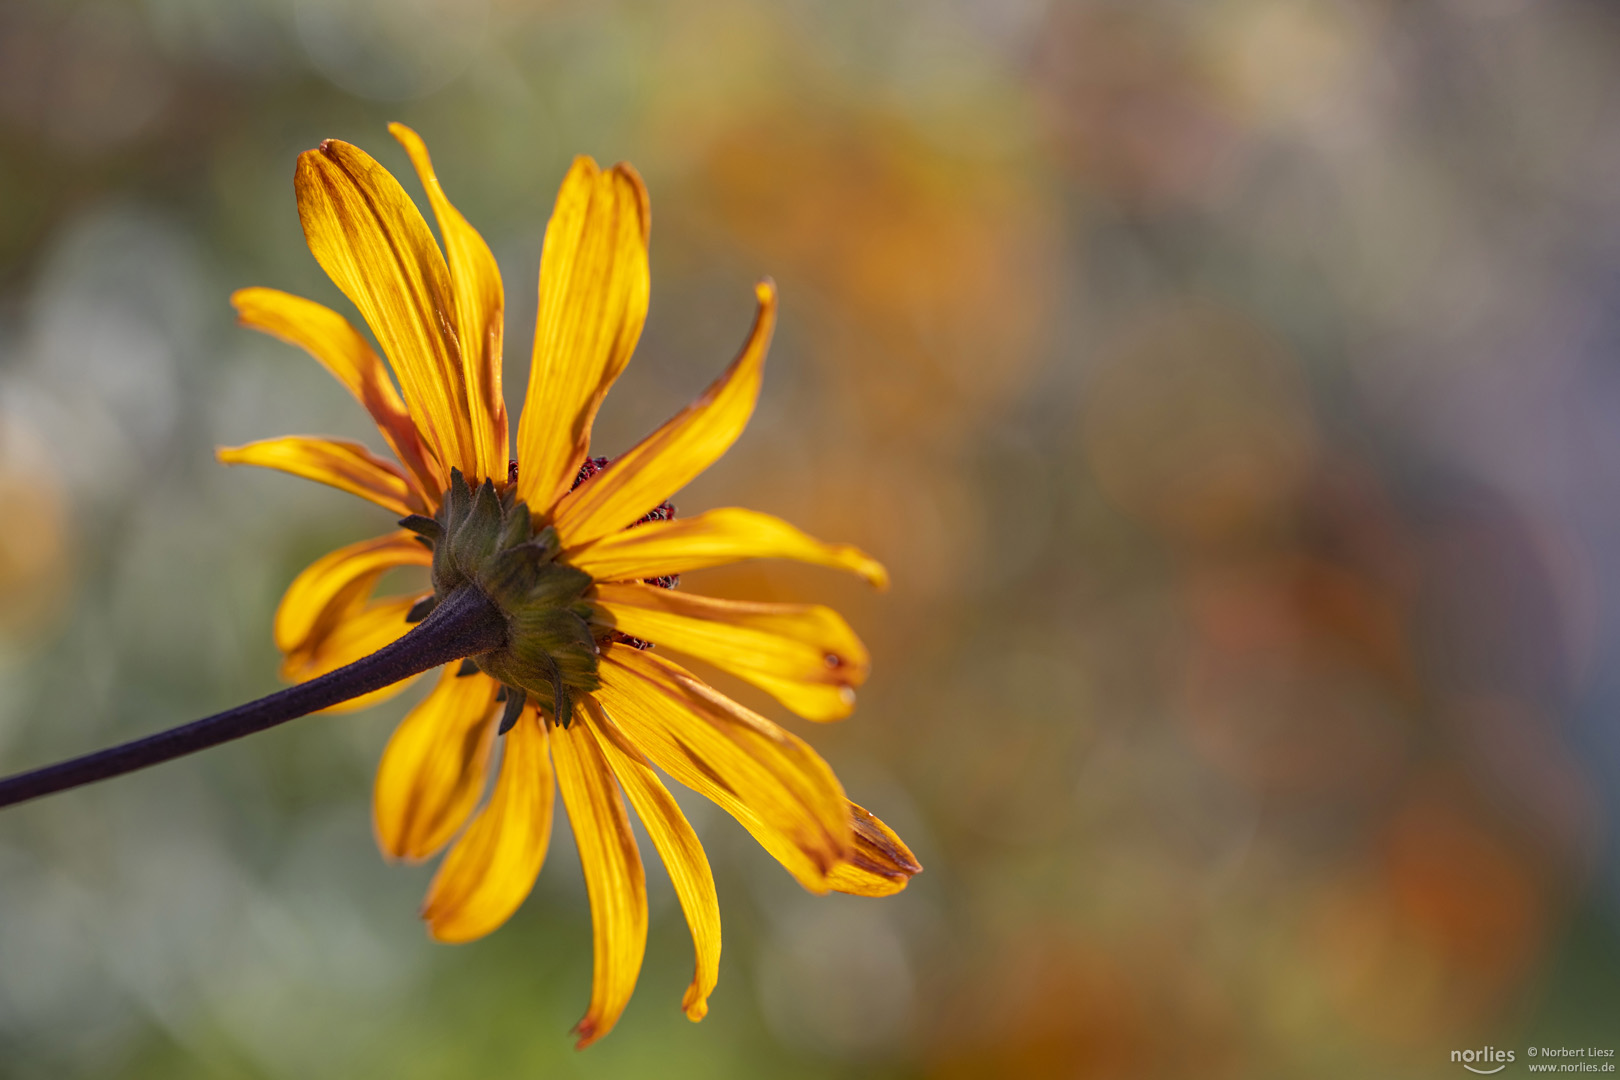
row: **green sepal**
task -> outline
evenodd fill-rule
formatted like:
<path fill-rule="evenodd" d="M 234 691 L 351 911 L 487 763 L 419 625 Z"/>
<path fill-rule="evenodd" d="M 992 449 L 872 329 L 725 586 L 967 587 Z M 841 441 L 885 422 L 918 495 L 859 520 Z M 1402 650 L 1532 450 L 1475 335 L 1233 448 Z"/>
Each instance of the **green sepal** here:
<path fill-rule="evenodd" d="M 408 611 L 405 617 L 406 624 L 414 624 L 420 622 L 430 614 L 438 604 L 440 598 L 436 595 L 430 595 L 423 598 L 415 603 Z"/>
<path fill-rule="evenodd" d="M 504 712 L 498 730 L 498 735 L 504 735 L 516 724 L 526 703 L 526 694 L 521 691 L 515 691 L 509 693 L 506 699 Z"/>
<path fill-rule="evenodd" d="M 446 514 L 452 529 L 467 517 L 471 503 L 471 490 L 459 468 L 452 466 L 450 487 L 446 491 L 441 514 Z"/>
<path fill-rule="evenodd" d="M 399 520 L 397 524 L 402 528 L 406 529 L 431 542 L 435 542 L 443 537 L 443 527 L 436 519 L 418 514 L 411 514 Z"/>
<path fill-rule="evenodd" d="M 529 542 L 533 537 L 532 520 L 525 502 L 518 501 L 507 510 L 499 531 L 497 548 L 503 550 L 516 547 Z M 555 539 L 555 530 L 548 527 L 547 532 Z"/>
<path fill-rule="evenodd" d="M 479 576 L 478 571 L 484 562 L 497 552 L 502 531 L 502 509 L 492 483 L 486 480 L 477 490 L 465 519 L 456 527 L 448 542 L 450 556 L 459 569 L 468 577 L 475 579 Z"/>

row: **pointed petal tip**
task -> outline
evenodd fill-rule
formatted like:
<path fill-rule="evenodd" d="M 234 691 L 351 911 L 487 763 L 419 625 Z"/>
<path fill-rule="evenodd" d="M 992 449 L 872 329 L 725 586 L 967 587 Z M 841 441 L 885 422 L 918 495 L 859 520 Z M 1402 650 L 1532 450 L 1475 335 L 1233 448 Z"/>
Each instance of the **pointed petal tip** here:
<path fill-rule="evenodd" d="M 318 158 L 335 159 L 338 154 L 346 145 L 339 140 L 328 138 L 322 140 L 318 145 L 302 152 L 298 156 L 296 163 L 296 172 L 301 173 L 308 169 L 316 168 L 312 159 Z"/>
<path fill-rule="evenodd" d="M 569 172 L 564 181 L 565 184 L 577 174 L 587 179 L 593 179 L 599 175 L 602 170 L 593 156 L 586 154 L 578 154 L 573 159 Z"/>
<path fill-rule="evenodd" d="M 888 591 L 891 585 L 891 578 L 885 566 L 868 557 L 864 566 L 857 572 L 878 591 L 883 592 Z"/>
<path fill-rule="evenodd" d="M 417 860 L 410 859 L 395 845 L 386 842 L 374 825 L 374 839 L 380 855 L 385 863 L 394 864 L 406 864 Z"/>
<path fill-rule="evenodd" d="M 436 854 L 438 849 L 427 851 L 409 849 L 397 843 L 391 846 L 385 844 L 380 834 L 374 829 L 378 850 L 384 862 L 395 865 L 410 866 L 421 865 Z M 426 917 L 419 912 L 420 917 Z"/>
<path fill-rule="evenodd" d="M 708 1011 L 707 998 L 699 995 L 697 987 L 693 986 L 689 988 L 682 1002 L 682 1009 L 689 1020 L 694 1023 L 701 1022 L 706 1016 Z"/>
<path fill-rule="evenodd" d="M 373 838 L 380 855 L 385 862 L 392 863 L 400 861 L 393 839 L 385 835 L 382 824 L 373 813 L 372 823 Z"/>
<path fill-rule="evenodd" d="M 633 165 L 625 161 L 620 161 L 613 166 L 611 172 L 614 177 L 627 182 L 635 194 L 641 237 L 644 245 L 650 236 L 650 197 L 644 181 Z"/>
<path fill-rule="evenodd" d="M 467 944 L 487 935 L 487 931 L 468 933 L 463 929 L 459 929 L 447 919 L 448 912 L 437 910 L 431 902 L 425 902 L 419 910 L 419 917 L 424 922 L 429 938 L 436 943 L 450 945 Z"/>
<path fill-rule="evenodd" d="M 388 132 L 405 150 L 420 174 L 427 165 L 426 171 L 431 175 L 431 166 L 428 160 L 428 152 L 425 142 L 415 130 L 402 123 L 395 121 L 387 125 Z M 416 162 L 419 154 L 422 160 L 420 163 Z"/>
<path fill-rule="evenodd" d="M 602 1029 L 594 1017 L 588 1016 L 583 1019 L 571 1030 L 578 1037 L 574 1047 L 576 1051 L 584 1049 L 607 1033 L 607 1029 Z"/>
<path fill-rule="evenodd" d="M 911 879 L 924 868 L 897 834 L 869 811 L 851 801 L 848 805 L 855 843 L 849 859 L 831 874 L 833 888 L 838 892 L 869 897 L 885 897 L 904 891 Z"/>

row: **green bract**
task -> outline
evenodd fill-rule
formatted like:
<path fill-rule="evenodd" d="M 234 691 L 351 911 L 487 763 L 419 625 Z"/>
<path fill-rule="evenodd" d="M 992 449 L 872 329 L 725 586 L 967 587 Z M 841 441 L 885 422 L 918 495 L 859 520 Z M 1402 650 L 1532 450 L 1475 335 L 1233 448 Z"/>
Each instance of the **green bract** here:
<path fill-rule="evenodd" d="M 598 690 L 598 650 L 589 625 L 590 608 L 583 595 L 593 582 L 589 575 L 556 559 L 561 549 L 555 529 L 548 527 L 535 534 L 527 504 L 497 492 L 491 480 L 472 490 L 459 469 L 452 469 L 450 486 L 435 517 L 411 515 L 399 523 L 422 538 L 433 548 L 432 579 L 434 594 L 411 611 L 408 619 L 418 621 L 454 590 L 470 585 L 480 590 L 504 614 L 508 638 L 501 648 L 471 658 L 478 668 L 507 686 L 507 709 L 503 729 L 516 720 L 527 694 L 551 698 L 556 721 L 566 727 L 572 716 L 573 692 Z"/>

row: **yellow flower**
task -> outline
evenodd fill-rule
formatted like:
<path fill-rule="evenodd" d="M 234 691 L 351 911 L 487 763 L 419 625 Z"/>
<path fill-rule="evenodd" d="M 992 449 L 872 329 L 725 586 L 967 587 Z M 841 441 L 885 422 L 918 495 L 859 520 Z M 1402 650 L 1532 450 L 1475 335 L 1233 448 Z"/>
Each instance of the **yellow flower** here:
<path fill-rule="evenodd" d="M 701 1020 L 717 978 L 721 926 L 713 878 L 700 842 L 651 765 L 707 796 L 740 821 L 809 891 L 885 895 L 901 890 L 919 867 L 897 835 L 846 797 L 830 769 L 802 740 L 724 696 L 649 645 L 695 657 L 761 687 L 799 716 L 822 722 L 847 716 L 870 664 L 866 649 L 841 617 L 825 606 L 731 602 L 672 591 L 676 574 L 751 558 L 782 557 L 850 570 L 883 588 L 885 569 L 855 547 L 822 543 L 770 515 L 729 507 L 678 520 L 665 500 L 727 451 L 752 414 L 776 311 L 774 286 L 757 285 L 758 315 L 739 356 L 699 399 L 613 462 L 588 457 L 591 426 L 600 403 L 631 355 L 647 312 L 649 204 L 639 176 L 624 163 L 606 171 L 581 156 L 566 176 L 545 234 L 531 375 L 511 463 L 501 384 L 503 288 L 490 248 L 445 197 L 419 136 L 392 125 L 426 189 L 445 251 L 396 179 L 357 147 L 331 140 L 300 156 L 295 181 L 301 222 L 314 257 L 361 313 L 399 381 L 398 391 L 366 339 L 337 312 L 272 289 L 243 289 L 232 298 L 243 323 L 305 348 L 348 388 L 373 417 L 398 464 L 349 441 L 295 435 L 218 451 L 222 462 L 268 466 L 336 486 L 404 516 L 403 529 L 332 552 L 301 572 L 284 595 L 273 629 L 288 679 L 304 681 L 361 658 L 401 636 L 449 587 L 476 582 L 508 616 L 509 647 L 442 670 L 435 688 L 399 725 L 382 756 L 374 792 L 375 833 L 385 855 L 422 860 L 450 845 L 424 901 L 423 918 L 439 941 L 472 941 L 501 925 L 527 897 L 547 852 L 554 790 L 560 788 L 580 853 L 593 916 L 595 972 L 589 1010 L 577 1029 L 582 1047 L 610 1030 L 630 997 L 644 953 L 647 917 L 643 870 L 623 799 L 627 796 L 667 867 L 694 937 L 697 970 L 682 1007 Z M 435 591 L 374 599 L 381 575 L 400 566 L 432 566 Z M 402 684 L 345 704 L 353 709 L 398 691 Z"/>

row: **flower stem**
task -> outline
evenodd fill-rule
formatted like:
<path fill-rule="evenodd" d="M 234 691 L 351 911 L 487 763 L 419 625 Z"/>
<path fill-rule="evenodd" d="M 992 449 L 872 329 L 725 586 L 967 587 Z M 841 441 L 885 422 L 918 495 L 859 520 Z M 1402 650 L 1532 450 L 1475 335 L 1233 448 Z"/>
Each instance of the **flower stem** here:
<path fill-rule="evenodd" d="M 437 666 L 501 647 L 507 637 L 504 616 L 476 587 L 464 586 L 448 594 L 424 620 L 393 643 L 362 659 L 321 676 L 210 717 L 63 762 L 0 779 L 0 808 L 154 765 L 254 733 L 371 692 Z"/>

